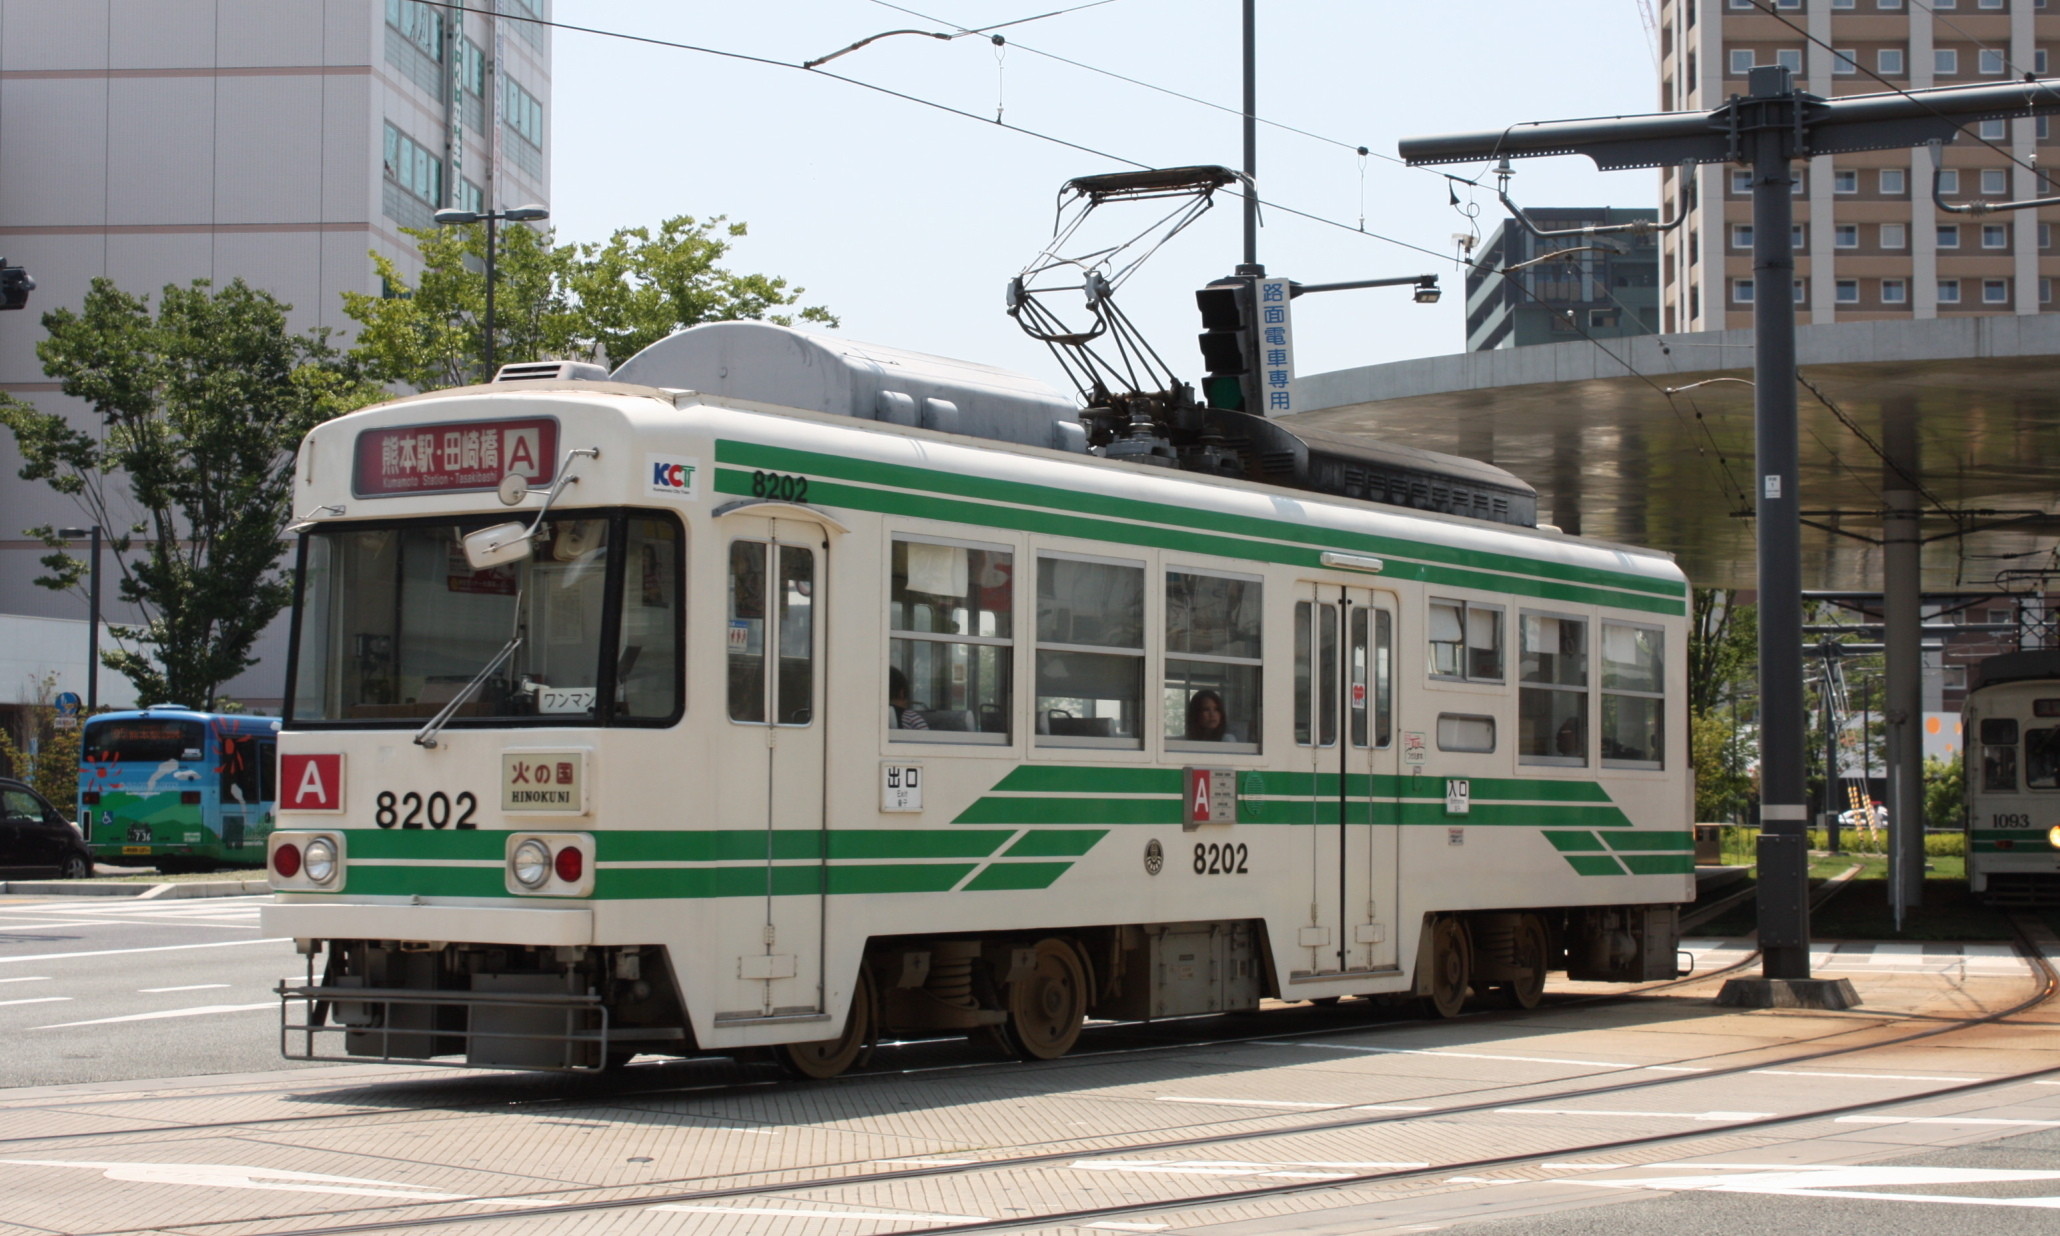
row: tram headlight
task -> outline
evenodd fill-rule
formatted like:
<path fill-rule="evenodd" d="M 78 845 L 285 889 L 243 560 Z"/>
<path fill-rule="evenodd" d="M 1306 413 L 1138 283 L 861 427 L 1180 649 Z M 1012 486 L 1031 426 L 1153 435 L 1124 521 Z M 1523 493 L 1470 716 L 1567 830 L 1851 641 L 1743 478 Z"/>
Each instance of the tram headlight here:
<path fill-rule="evenodd" d="M 2047 838 L 2050 846 L 2056 849 L 2060 849 L 2060 824 L 2054 824 L 2048 831 Z"/>
<path fill-rule="evenodd" d="M 317 837 L 307 843 L 303 855 L 303 868 L 308 879 L 316 884 L 329 884 L 337 873 L 337 853 L 335 843 L 327 837 Z"/>
<path fill-rule="evenodd" d="M 551 876 L 553 870 L 551 850 L 541 841 L 533 838 L 521 842 L 514 850 L 510 859 L 510 869 L 515 881 L 525 888 L 534 889 L 543 885 Z"/>

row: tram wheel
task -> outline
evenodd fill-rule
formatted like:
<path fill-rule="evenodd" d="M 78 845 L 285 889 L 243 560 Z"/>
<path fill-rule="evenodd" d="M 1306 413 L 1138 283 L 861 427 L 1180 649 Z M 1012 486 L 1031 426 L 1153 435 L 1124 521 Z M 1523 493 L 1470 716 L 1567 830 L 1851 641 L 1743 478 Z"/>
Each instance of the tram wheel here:
<path fill-rule="evenodd" d="M 1515 966 L 1530 973 L 1525 977 L 1497 984 L 1497 990 L 1514 1007 L 1525 1010 L 1535 1009 L 1541 1001 L 1544 990 L 1548 963 L 1548 941 L 1544 927 L 1535 914 L 1521 915 L 1514 931 L 1512 950 Z"/>
<path fill-rule="evenodd" d="M 1088 1001 L 1086 970 L 1075 948 L 1065 940 L 1051 937 L 1037 942 L 1032 970 L 1008 985 L 1005 1001 L 1007 1015 L 1006 1034 L 993 1036 L 1004 1049 L 1026 1060 L 1053 1059 L 1065 1054 L 1075 1045 L 1083 1027 Z"/>
<path fill-rule="evenodd" d="M 817 1041 L 782 1044 L 773 1049 L 774 1058 L 783 1070 L 795 1076 L 820 1080 L 834 1077 L 844 1072 L 869 1052 L 877 1038 L 877 1003 L 870 970 L 862 965 L 843 1033 L 836 1038 Z"/>
<path fill-rule="evenodd" d="M 1472 966 L 1470 937 L 1462 920 L 1455 917 L 1438 919 L 1432 928 L 1430 968 L 1430 991 L 1427 998 L 1431 1009 L 1441 1018 L 1454 1018 L 1460 1015 L 1469 992 Z"/>

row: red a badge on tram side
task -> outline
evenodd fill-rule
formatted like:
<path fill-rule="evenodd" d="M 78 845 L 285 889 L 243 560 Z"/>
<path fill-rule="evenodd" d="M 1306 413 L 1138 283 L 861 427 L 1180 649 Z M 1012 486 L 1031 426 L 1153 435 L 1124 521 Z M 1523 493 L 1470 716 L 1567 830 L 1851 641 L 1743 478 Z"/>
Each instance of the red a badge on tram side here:
<path fill-rule="evenodd" d="M 343 809 L 343 754 L 282 754 L 280 758 L 280 809 L 287 810 L 339 812 Z"/>

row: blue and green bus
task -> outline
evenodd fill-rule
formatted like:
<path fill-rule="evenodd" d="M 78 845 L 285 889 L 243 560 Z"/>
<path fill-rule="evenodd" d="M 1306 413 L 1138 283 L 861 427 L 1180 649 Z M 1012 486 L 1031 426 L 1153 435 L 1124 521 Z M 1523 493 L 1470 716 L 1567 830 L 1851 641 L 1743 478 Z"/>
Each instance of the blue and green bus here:
<path fill-rule="evenodd" d="M 82 733 L 77 817 L 99 864 L 150 866 L 167 873 L 262 865 L 275 814 L 277 723 L 273 718 L 200 712 L 179 705 L 161 704 L 139 710 L 104 713 L 87 719 Z"/>

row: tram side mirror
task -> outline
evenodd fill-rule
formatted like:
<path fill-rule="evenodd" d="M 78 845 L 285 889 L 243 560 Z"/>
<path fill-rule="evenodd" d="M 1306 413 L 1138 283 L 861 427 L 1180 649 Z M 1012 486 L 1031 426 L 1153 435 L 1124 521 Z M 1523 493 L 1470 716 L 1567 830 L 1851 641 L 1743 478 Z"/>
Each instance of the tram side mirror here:
<path fill-rule="evenodd" d="M 525 559 L 532 553 L 527 527 L 519 522 L 510 522 L 481 529 L 465 535 L 462 544 L 469 564 L 474 571 L 481 571 L 500 565 Z"/>

